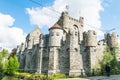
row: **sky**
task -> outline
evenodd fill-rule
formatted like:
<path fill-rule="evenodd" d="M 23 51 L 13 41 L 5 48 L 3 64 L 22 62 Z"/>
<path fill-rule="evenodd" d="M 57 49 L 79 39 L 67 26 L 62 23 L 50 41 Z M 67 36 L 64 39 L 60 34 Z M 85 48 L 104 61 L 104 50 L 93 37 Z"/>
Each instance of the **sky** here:
<path fill-rule="evenodd" d="M 59 18 L 61 14 L 62 11 L 68 11 L 69 15 L 74 18 L 79 19 L 80 16 L 84 17 L 84 30 L 86 31 L 90 29 L 95 30 L 97 33 L 99 39 L 102 39 L 105 32 L 117 32 L 119 36 L 120 34 L 119 28 L 120 14 L 120 4 L 119 6 L 120 0 L 0 0 L 0 47 L 6 48 L 6 49 L 10 50 L 25 41 L 25 36 L 33 30 L 34 30 L 34 28 L 38 26 L 41 30 L 43 34 L 48 34 L 48 28 L 55 24 L 55 23 Z M 66 9 L 66 6 L 69 6 L 69 9 Z M 111 30 L 114 29 L 115 27 L 115 30 Z"/>

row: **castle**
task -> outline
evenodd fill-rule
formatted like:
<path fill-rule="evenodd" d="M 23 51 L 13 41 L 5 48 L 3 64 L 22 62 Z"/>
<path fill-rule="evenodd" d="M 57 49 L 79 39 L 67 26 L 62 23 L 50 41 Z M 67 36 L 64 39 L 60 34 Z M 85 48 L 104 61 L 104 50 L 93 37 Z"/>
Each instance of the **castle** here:
<path fill-rule="evenodd" d="M 49 29 L 49 34 L 45 34 L 44 36 L 38 27 L 26 36 L 26 41 L 19 46 L 17 48 L 17 54 L 20 65 L 20 69 L 22 69 L 25 71 L 43 73 L 53 74 L 60 73 L 72 75 L 79 75 L 82 73 L 83 73 L 87 74 L 91 69 L 95 69 L 100 67 L 100 66 L 99 62 L 102 60 L 103 56 L 104 49 L 107 43 L 111 48 L 116 47 L 118 47 L 118 36 L 116 33 L 108 34 L 105 37 L 105 39 L 97 41 L 97 36 L 96 32 L 92 30 L 88 30 L 87 32 L 84 32 L 83 27 L 84 29 L 84 18 L 82 17 L 79 18 L 79 20 L 73 18 L 69 16 L 67 12 L 63 12 L 61 15 L 61 16 L 57 22 L 51 27 Z"/>

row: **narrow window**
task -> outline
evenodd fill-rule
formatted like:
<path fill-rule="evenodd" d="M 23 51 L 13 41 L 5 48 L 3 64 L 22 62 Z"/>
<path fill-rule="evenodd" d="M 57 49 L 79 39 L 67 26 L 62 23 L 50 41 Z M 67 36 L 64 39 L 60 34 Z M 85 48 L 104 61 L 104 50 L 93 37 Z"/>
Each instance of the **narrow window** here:
<path fill-rule="evenodd" d="M 52 32 L 51 35 L 52 36 L 55 34 Z"/>
<path fill-rule="evenodd" d="M 56 35 L 59 36 L 59 35 L 58 31 Z"/>

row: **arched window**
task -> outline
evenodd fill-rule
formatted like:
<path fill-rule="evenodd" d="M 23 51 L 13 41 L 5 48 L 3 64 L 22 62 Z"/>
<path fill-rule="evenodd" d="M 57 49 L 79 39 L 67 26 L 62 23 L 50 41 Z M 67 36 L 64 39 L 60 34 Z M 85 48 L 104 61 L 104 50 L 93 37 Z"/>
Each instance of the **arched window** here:
<path fill-rule="evenodd" d="M 73 27 L 74 25 L 75 36 L 79 35 L 78 34 L 78 26 L 74 24 Z"/>
<path fill-rule="evenodd" d="M 78 29 L 78 27 L 75 23 L 73 26 L 74 26 L 74 29 Z"/>

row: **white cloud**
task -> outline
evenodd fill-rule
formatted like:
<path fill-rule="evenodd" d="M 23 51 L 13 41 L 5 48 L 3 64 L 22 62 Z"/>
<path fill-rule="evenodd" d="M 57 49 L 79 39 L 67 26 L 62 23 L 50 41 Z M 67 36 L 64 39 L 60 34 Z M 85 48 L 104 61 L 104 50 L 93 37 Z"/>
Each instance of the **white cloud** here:
<path fill-rule="evenodd" d="M 4 47 L 3 48 L 11 50 L 13 48 L 14 48 L 23 41 L 25 40 L 25 34 L 22 30 L 22 29 L 16 27 L 12 27 L 12 26 L 14 23 L 15 19 L 13 18 L 9 15 L 4 14 L 0 13 L 0 47 Z"/>
<path fill-rule="evenodd" d="M 3 26 L 5 27 L 12 26 L 14 21 L 14 17 L 13 19 L 10 15 L 4 15 L 0 13 L 0 27 Z"/>
<path fill-rule="evenodd" d="M 37 25 L 41 27 L 45 26 L 49 26 L 56 22 L 56 20 L 59 18 L 55 15 L 57 14 L 55 13 L 49 9 L 45 7 L 41 8 L 43 9 L 38 8 L 34 8 L 30 9 L 28 8 L 26 9 L 28 14 L 30 15 L 30 19 L 31 23 Z"/>
<path fill-rule="evenodd" d="M 92 29 L 97 31 L 95 32 L 97 32 L 99 36 L 103 36 L 103 32 L 99 30 L 101 27 L 100 12 L 101 10 L 102 12 L 103 8 L 101 4 L 102 2 L 102 0 L 55 0 L 53 5 L 51 6 L 49 6 L 41 8 L 31 8 L 33 9 L 27 8 L 26 10 L 29 15 L 30 15 L 30 19 L 31 23 L 37 25 L 41 27 L 46 26 L 50 27 L 56 22 L 60 15 L 58 14 L 54 11 L 55 10 L 61 13 L 61 12 L 65 10 L 65 6 L 68 5 L 69 5 L 69 11 L 68 9 L 70 16 L 71 16 L 78 19 L 81 16 L 83 16 L 85 21 L 84 21 L 85 23 L 84 28 L 85 26 L 84 30 Z M 88 24 L 94 26 L 95 28 L 92 27 L 92 28 L 86 24 Z M 48 9 L 49 8 L 54 9 L 52 10 Z"/>

